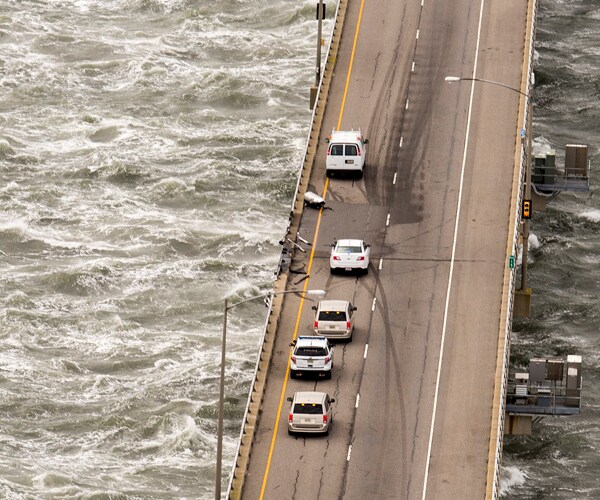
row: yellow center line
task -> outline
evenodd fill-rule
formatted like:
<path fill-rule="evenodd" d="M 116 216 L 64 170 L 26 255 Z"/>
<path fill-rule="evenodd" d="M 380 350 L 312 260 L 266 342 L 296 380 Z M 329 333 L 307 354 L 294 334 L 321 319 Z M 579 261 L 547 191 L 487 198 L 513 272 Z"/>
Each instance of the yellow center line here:
<path fill-rule="evenodd" d="M 279 425 L 286 390 L 289 377 L 290 363 L 290 357 L 288 359 L 282 388 L 271 442 L 263 479 L 259 500 L 263 500 L 267 483 Z M 337 130 L 340 129 L 346 100 L 347 96 L 360 27 L 365 0 L 362 0 L 359 12 L 357 24 L 350 59 L 348 71 L 337 124 Z M 312 267 L 323 211 L 321 207 L 318 217 L 307 270 L 307 276 L 310 276 L 310 272 Z M 309 278 L 307 278 L 304 283 L 302 296 L 301 296 L 295 325 L 293 333 L 293 341 L 297 338 L 305 297 L 305 293 L 308 289 Z M 329 184 L 329 178 L 326 178 L 323 190 L 322 197 L 325 198 Z"/>
<path fill-rule="evenodd" d="M 362 0 L 359 12 L 355 34 L 351 54 L 344 91 L 342 99 L 340 111 L 337 124 L 337 130 L 341 129 L 341 123 L 348 91 L 355 54 L 360 27 L 362 18 L 362 14 L 364 5 L 364 0 Z"/>

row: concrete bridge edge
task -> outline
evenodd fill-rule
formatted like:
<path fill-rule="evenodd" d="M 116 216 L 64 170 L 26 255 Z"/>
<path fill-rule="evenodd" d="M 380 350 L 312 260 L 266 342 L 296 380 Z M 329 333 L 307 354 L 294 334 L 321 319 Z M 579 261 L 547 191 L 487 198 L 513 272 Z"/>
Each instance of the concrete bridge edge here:
<path fill-rule="evenodd" d="M 226 498 L 237 500 L 242 497 L 245 479 L 248 469 L 256 428 L 260 418 L 262 402 L 266 388 L 267 378 L 284 296 L 276 294 L 285 290 L 289 277 L 289 271 L 280 273 L 274 284 L 274 297 L 265 328 L 265 333 L 255 376 L 250 389 L 250 394 L 243 422 L 237 454 L 230 477 Z M 295 243 L 304 206 L 304 199 L 314 162 L 326 104 L 336 62 L 349 0 L 338 0 L 333 29 L 322 78 L 318 91 L 307 141 L 306 150 L 295 193 L 286 236 Z"/>
<path fill-rule="evenodd" d="M 510 340 L 512 329 L 512 319 L 516 271 L 516 267 L 512 269 L 506 264 L 504 274 L 497 356 L 495 375 L 495 385 L 492 406 L 492 418 L 490 433 L 487 482 L 485 500 L 496 500 L 500 494 L 500 478 L 503 446 L 504 412 L 510 352 Z M 509 257 L 517 254 L 520 229 L 520 221 L 521 201 L 523 194 L 526 158 L 526 142 L 521 137 L 518 129 L 515 150 L 515 164 L 509 220 L 513 223 L 513 232 L 509 231 L 507 245 L 505 262 L 508 263 Z M 524 94 L 528 91 L 533 72 L 533 67 L 537 18 L 538 0 L 528 0 L 527 27 L 524 40 L 525 55 L 522 68 L 521 90 Z M 528 92 L 528 98 L 520 101 L 518 124 L 522 124 L 522 130 L 526 129 L 528 101 L 532 96 Z M 527 129 L 525 134 L 529 135 L 533 132 Z"/>

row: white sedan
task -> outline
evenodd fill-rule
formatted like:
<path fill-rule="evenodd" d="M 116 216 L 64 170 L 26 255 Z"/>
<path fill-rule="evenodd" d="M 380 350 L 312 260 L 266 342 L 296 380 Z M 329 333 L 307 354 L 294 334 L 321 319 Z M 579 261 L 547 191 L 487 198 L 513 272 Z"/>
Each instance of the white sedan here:
<path fill-rule="evenodd" d="M 357 270 L 366 274 L 368 271 L 370 252 L 370 245 L 365 244 L 364 241 L 356 239 L 343 239 L 335 242 L 332 247 L 330 257 L 330 272 L 333 273 L 338 270 L 351 271 Z"/>

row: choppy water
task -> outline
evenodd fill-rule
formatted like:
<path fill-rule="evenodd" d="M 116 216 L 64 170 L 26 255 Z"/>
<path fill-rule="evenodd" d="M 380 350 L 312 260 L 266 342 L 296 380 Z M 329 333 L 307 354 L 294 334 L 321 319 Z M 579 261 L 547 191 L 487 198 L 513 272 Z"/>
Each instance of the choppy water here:
<path fill-rule="evenodd" d="M 315 26 L 313 1 L 268 0 L 2 0 L 0 6 L 0 340 L 0 498 L 124 498 L 212 498 L 222 298 L 247 298 L 270 287 L 288 214 L 308 125 L 307 92 L 313 76 Z M 600 203 L 595 171 L 589 195 L 562 194 L 544 214 L 536 213 L 532 229 L 540 241 L 530 268 L 530 281 L 535 290 L 532 319 L 515 323 L 514 362 L 536 355 L 578 353 L 584 354 L 585 406 L 582 418 L 542 421 L 531 437 L 506 440 L 505 498 L 600 498 L 599 362 L 598 309 Z M 596 152 L 599 134 L 600 8 L 596 0 L 542 0 L 539 32 L 535 124 L 539 147 L 552 146 L 560 153 L 566 142 L 588 142 Z M 230 313 L 224 480 L 233 457 L 264 316 L 261 303 L 249 303 Z"/>
<path fill-rule="evenodd" d="M 3 0 L 0 4 L 0 320 L 0 498 L 212 498 L 223 298 L 242 299 L 270 289 L 280 250 L 278 242 L 285 229 L 309 121 L 308 87 L 312 83 L 316 32 L 313 2 L 280 0 Z M 230 311 L 229 326 L 224 484 L 232 463 L 265 314 L 264 306 L 258 301 Z"/>
<path fill-rule="evenodd" d="M 600 192 L 598 188 L 600 159 L 593 161 L 589 194 L 564 193 L 551 202 L 546 212 L 535 212 L 531 228 L 540 243 L 530 256 L 529 281 L 534 290 L 531 319 L 515 321 L 511 356 L 514 364 L 525 365 L 530 357 L 582 354 L 584 363 L 583 415 L 570 418 L 548 418 L 536 425 L 531 437 L 512 437 L 505 440 L 504 498 L 525 499 L 559 498 L 570 499 L 600 499 Z M 538 149 L 556 148 L 558 164 L 563 162 L 565 143 L 588 143 L 592 155 L 597 155 L 600 138 L 600 3 L 596 0 L 541 0 L 537 44 L 538 55 L 534 109 L 534 134 Z"/>

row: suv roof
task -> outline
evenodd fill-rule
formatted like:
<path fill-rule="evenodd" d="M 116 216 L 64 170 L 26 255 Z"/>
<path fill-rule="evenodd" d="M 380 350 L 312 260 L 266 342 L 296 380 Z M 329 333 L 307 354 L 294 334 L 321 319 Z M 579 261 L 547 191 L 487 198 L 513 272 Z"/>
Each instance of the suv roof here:
<path fill-rule="evenodd" d="M 296 347 L 301 346 L 323 346 L 327 344 L 327 339 L 323 337 L 311 336 L 301 336 L 297 338 Z"/>
<path fill-rule="evenodd" d="M 294 403 L 299 404 L 305 403 L 309 404 L 318 403 L 322 403 L 326 395 L 326 394 L 322 392 L 305 391 L 301 392 L 296 392 L 294 395 Z"/>
<path fill-rule="evenodd" d="M 333 311 L 337 310 L 341 311 L 347 309 L 349 301 L 343 300 L 323 300 L 319 302 L 319 306 L 320 310 L 329 310 Z"/>

